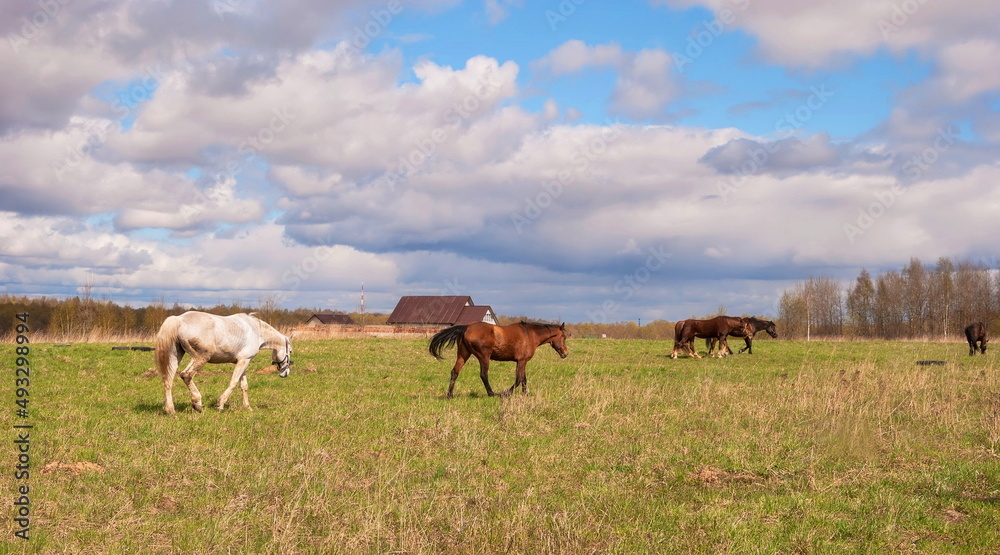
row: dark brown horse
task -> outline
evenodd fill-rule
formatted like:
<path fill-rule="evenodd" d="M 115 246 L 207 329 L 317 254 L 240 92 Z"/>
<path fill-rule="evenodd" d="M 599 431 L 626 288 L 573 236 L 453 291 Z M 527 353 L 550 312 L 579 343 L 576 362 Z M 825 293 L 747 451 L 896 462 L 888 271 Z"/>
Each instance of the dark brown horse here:
<path fill-rule="evenodd" d="M 533 356 L 538 346 L 549 343 L 563 359 L 567 356 L 565 324 L 560 325 L 522 322 L 505 326 L 498 326 L 483 322 L 478 322 L 468 325 L 458 325 L 442 330 L 433 336 L 430 342 L 429 353 L 441 360 L 441 350 L 457 343 L 458 356 L 452 371 L 447 397 L 452 399 L 455 383 L 461 369 L 470 356 L 474 356 L 479 362 L 481 379 L 489 396 L 495 396 L 488 379 L 488 372 L 490 361 L 516 361 L 516 376 L 514 384 L 500 395 L 509 396 L 519 384 L 522 389 L 522 393 L 526 393 L 526 364 Z"/>
<path fill-rule="evenodd" d="M 964 331 L 970 348 L 969 355 L 973 356 L 978 348 L 982 354 L 986 353 L 988 340 L 987 333 L 987 328 L 983 322 L 974 322 L 966 327 Z"/>
<path fill-rule="evenodd" d="M 686 348 L 692 357 L 701 358 L 694 349 L 694 338 L 714 338 L 730 351 L 726 338 L 734 330 L 743 329 L 746 324 L 742 318 L 723 316 L 718 316 L 707 320 L 697 320 L 693 319 L 685 320 L 680 326 L 675 325 L 675 343 L 670 358 L 677 358 L 678 351 L 682 348 Z M 676 331 L 679 326 L 680 331 Z"/>
<path fill-rule="evenodd" d="M 735 329 L 729 333 L 731 336 L 744 338 L 746 346 L 737 353 L 747 352 L 752 355 L 752 340 L 757 331 L 765 331 L 773 338 L 777 338 L 775 323 L 773 321 L 765 320 L 754 317 L 743 318 L 747 325 L 743 328 Z M 716 344 L 716 339 L 712 337 L 706 339 L 709 354 L 710 356 Z"/>
<path fill-rule="evenodd" d="M 680 339 L 684 324 L 687 320 L 680 320 L 675 323 L 675 334 L 674 332 L 675 340 L 675 347 L 674 349 L 676 352 L 677 348 L 676 344 Z M 694 347 L 693 342 L 688 348 L 689 351 L 693 351 Z"/>

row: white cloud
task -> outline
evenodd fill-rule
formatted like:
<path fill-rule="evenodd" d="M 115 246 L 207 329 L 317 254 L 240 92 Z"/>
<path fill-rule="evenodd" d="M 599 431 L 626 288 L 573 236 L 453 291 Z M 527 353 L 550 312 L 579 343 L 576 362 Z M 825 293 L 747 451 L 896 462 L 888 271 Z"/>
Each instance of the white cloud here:
<path fill-rule="evenodd" d="M 802 67 L 821 67 L 842 62 L 847 56 L 855 54 L 870 55 L 882 47 L 900 55 L 911 49 L 930 53 L 943 45 L 963 42 L 972 39 L 990 39 L 995 37 L 997 25 L 1000 21 L 1000 4 L 987 0 L 957 0 L 950 2 L 882 0 L 852 0 L 837 2 L 809 3 L 792 0 L 652 0 L 652 4 L 661 4 L 681 8 L 705 6 L 711 9 L 715 17 L 731 21 L 727 28 L 742 28 L 757 38 L 761 54 L 767 59 L 779 63 Z"/>
<path fill-rule="evenodd" d="M 123 157 L 154 161 L 184 161 L 203 164 L 205 153 L 213 148 L 227 153 L 219 163 L 221 171 L 230 164 L 240 169 L 252 164 L 256 156 L 280 165 L 304 164 L 335 167 L 344 180 L 356 181 L 404 158 L 421 158 L 421 151 L 434 151 L 446 143 L 458 144 L 457 138 L 477 119 L 491 116 L 501 102 L 516 93 L 517 64 L 479 56 L 469 59 L 461 70 L 424 61 L 413 69 L 420 82 L 400 85 L 396 82 L 400 64 L 397 55 L 390 53 L 377 58 L 355 57 L 344 43 L 332 51 L 306 53 L 279 64 L 274 78 L 248 85 L 246 94 L 235 97 L 212 95 L 193 87 L 188 74 L 167 79 L 154 98 L 146 103 L 131 131 L 108 142 Z"/>
<path fill-rule="evenodd" d="M 491 24 L 496 24 L 506 19 L 510 9 L 522 6 L 525 0 L 485 0 L 485 9 Z"/>
<path fill-rule="evenodd" d="M 679 95 L 672 55 L 661 49 L 644 49 L 635 53 L 626 52 L 616 43 L 589 46 L 582 41 L 574 39 L 562 44 L 534 63 L 535 69 L 556 76 L 567 75 L 584 71 L 590 68 L 611 68 L 617 73 L 616 84 L 610 99 L 610 109 L 612 113 L 624 115 L 630 118 L 641 119 L 662 115 L 666 106 Z"/>
<path fill-rule="evenodd" d="M 399 277 L 399 269 L 391 260 L 344 246 L 317 246 L 289 245 L 280 226 L 262 225 L 232 236 L 202 235 L 180 244 L 140 239 L 87 223 L 59 217 L 25 217 L 6 212 L 0 220 L 0 261 L 0 281 L 71 292 L 87 281 L 93 281 L 95 296 L 112 293 L 116 296 L 127 297 L 145 292 L 145 301 L 151 300 L 150 295 L 195 304 L 221 301 L 230 302 L 229 296 L 238 296 L 251 303 L 270 295 L 280 295 L 293 306 L 316 306 L 324 303 L 316 298 L 326 291 L 354 290 L 363 279 L 374 290 L 391 287 Z"/>
<path fill-rule="evenodd" d="M 628 57 L 618 44 L 613 43 L 590 46 L 577 38 L 566 42 L 550 52 L 535 64 L 537 68 L 547 71 L 556 76 L 570 74 L 582 71 L 590 67 L 620 67 L 627 63 Z"/>
<path fill-rule="evenodd" d="M 635 120 L 660 115 L 669 102 L 675 98 L 678 92 L 673 77 L 673 65 L 671 55 L 661 50 L 647 50 L 639 51 L 628 65 L 621 72 L 612 97 L 611 107 L 613 112 L 623 114 Z"/>
<path fill-rule="evenodd" d="M 937 84 L 953 102 L 963 102 L 984 93 L 1000 91 L 1000 71 L 997 67 L 997 61 L 1000 57 L 1000 41 L 979 39 L 948 45 L 939 54 L 940 66 Z"/>

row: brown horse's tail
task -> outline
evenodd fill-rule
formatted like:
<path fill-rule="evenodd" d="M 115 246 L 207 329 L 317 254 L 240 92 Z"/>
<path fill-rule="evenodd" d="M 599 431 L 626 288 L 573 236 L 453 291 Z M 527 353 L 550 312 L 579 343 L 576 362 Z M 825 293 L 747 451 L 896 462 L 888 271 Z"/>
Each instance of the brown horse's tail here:
<path fill-rule="evenodd" d="M 429 345 L 429 351 L 436 359 L 442 359 L 441 350 L 452 346 L 463 337 L 468 326 L 464 325 L 457 325 L 442 330 L 435 334 L 432 338 Z"/>
<path fill-rule="evenodd" d="M 168 372 L 170 371 L 171 363 L 176 364 L 178 345 L 178 329 L 180 325 L 180 319 L 172 316 L 165 320 L 157 334 L 155 344 L 155 363 L 159 374 L 164 378 L 168 377 Z"/>

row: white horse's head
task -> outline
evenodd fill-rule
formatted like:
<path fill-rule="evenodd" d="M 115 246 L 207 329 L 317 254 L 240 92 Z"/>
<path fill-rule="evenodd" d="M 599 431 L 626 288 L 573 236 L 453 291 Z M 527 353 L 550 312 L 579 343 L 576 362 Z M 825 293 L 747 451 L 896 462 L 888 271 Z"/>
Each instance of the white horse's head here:
<path fill-rule="evenodd" d="M 290 358 L 292 352 L 292 348 L 290 338 L 285 337 L 283 342 L 277 348 L 273 349 L 273 356 L 272 360 L 278 369 L 278 376 L 284 378 L 288 376 L 290 372 L 290 368 L 293 362 Z"/>

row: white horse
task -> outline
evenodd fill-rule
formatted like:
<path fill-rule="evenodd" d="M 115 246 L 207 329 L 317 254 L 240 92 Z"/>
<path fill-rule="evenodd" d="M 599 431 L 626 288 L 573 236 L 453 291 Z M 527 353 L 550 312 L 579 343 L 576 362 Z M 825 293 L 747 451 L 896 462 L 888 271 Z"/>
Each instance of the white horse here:
<path fill-rule="evenodd" d="M 165 412 L 172 415 L 175 411 L 172 394 L 172 389 L 179 362 L 187 352 L 193 358 L 180 375 L 192 394 L 192 405 L 195 411 L 202 412 L 202 396 L 193 380 L 196 373 L 207 363 L 235 363 L 235 367 L 228 387 L 218 399 L 218 409 L 222 410 L 238 383 L 242 388 L 244 408 L 250 409 L 246 371 L 251 360 L 263 349 L 272 349 L 272 362 L 277 366 L 281 378 L 287 377 L 290 370 L 292 349 L 290 339 L 252 314 L 237 314 L 224 317 L 197 311 L 189 311 L 180 315 L 167 317 L 157 334 L 155 359 L 157 368 L 162 378 L 165 392 Z"/>

